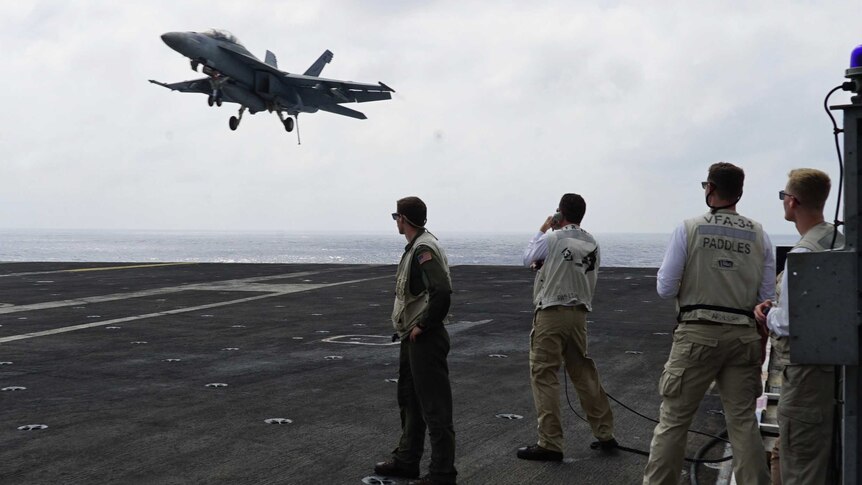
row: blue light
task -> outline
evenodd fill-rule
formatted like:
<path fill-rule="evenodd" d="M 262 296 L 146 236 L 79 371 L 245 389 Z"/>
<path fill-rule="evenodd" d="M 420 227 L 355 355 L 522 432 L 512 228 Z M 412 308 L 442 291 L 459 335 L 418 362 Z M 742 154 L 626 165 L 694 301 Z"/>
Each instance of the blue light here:
<path fill-rule="evenodd" d="M 860 44 L 852 51 L 851 56 L 850 67 L 851 69 L 856 68 L 862 67 L 862 44 Z"/>

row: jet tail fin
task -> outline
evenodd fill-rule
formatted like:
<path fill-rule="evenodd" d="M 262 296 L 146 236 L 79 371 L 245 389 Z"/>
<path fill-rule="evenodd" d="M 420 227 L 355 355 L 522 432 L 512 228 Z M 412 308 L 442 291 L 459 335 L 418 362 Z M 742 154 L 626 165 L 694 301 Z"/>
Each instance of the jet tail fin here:
<path fill-rule="evenodd" d="M 268 50 L 266 52 L 265 59 L 265 63 L 270 66 L 277 69 L 277 59 L 275 55 L 275 54 Z"/>
<path fill-rule="evenodd" d="M 318 106 L 318 109 L 321 110 L 333 113 L 358 119 L 367 119 L 366 115 L 358 111 L 347 108 L 343 106 L 336 104 L 331 105 L 324 105 Z"/>
<path fill-rule="evenodd" d="M 304 75 L 309 76 L 313 76 L 318 77 L 322 71 L 326 64 L 327 64 L 332 60 L 334 56 L 332 52 L 326 49 L 323 54 L 305 71 Z"/>

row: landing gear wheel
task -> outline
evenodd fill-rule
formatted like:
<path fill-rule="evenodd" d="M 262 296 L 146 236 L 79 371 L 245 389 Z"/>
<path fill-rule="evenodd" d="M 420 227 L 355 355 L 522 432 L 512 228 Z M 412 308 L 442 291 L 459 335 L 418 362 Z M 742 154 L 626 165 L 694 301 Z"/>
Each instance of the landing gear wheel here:
<path fill-rule="evenodd" d="M 229 120 L 229 126 L 232 131 L 235 131 L 238 127 L 239 123 L 239 119 L 235 116 L 231 116 Z"/>
<path fill-rule="evenodd" d="M 220 96 L 215 98 L 215 104 L 219 107 L 221 107 L 223 102 L 223 100 Z"/>
<path fill-rule="evenodd" d="M 207 101 L 209 106 L 212 107 L 215 103 L 214 97 L 211 95 L 209 95 Z"/>
<path fill-rule="evenodd" d="M 288 118 L 284 120 L 284 125 L 285 129 L 287 132 L 291 132 L 293 130 L 294 126 L 294 122 L 293 118 Z"/>

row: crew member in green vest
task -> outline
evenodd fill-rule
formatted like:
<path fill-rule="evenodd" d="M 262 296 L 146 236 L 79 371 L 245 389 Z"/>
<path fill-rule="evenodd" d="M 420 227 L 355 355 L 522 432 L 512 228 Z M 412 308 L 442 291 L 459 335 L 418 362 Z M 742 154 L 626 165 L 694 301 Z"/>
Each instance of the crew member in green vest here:
<path fill-rule="evenodd" d="M 431 446 L 431 456 L 428 474 L 420 480 L 409 483 L 417 485 L 455 484 L 457 472 L 454 465 L 455 451 L 455 436 L 452 415 L 452 399 L 447 360 L 450 344 L 449 335 L 444 325 L 448 319 L 452 289 L 447 258 L 436 237 L 425 229 L 427 209 L 425 203 L 417 197 L 407 197 L 397 201 L 397 212 L 392 214 L 400 234 L 404 235 L 408 242 L 397 269 L 394 307 L 392 317 L 395 333 L 392 340 L 400 340 L 400 352 L 397 397 L 401 420 L 401 435 L 389 461 L 376 464 L 374 470 L 377 475 L 411 478 L 418 477 L 427 428 Z"/>
<path fill-rule="evenodd" d="M 750 485 L 768 485 L 770 478 L 755 412 L 756 400 L 762 393 L 760 336 L 757 331 L 753 310 L 757 302 L 773 298 L 775 285 L 775 266 L 771 242 L 759 223 L 736 213 L 736 206 L 743 193 L 744 173 L 742 168 L 721 161 L 710 166 L 707 180 L 702 185 L 709 212 L 685 221 L 676 228 L 657 276 L 657 292 L 661 298 L 676 298 L 678 327 L 674 331 L 672 348 L 659 382 L 659 391 L 661 395 L 660 422 L 655 429 L 643 481 L 644 485 L 676 485 L 680 479 L 686 445 L 687 431 L 703 397 L 714 381 L 721 398 L 733 457 L 733 467 L 736 483 Z"/>
<path fill-rule="evenodd" d="M 832 483 L 829 464 L 832 446 L 835 399 L 835 367 L 825 365 L 807 365 L 790 362 L 782 372 L 782 383 L 778 406 L 780 475 L 783 485 L 814 485 Z M 843 248 L 844 236 L 824 220 L 823 210 L 831 188 L 830 179 L 826 173 L 815 169 L 803 168 L 790 171 L 786 188 L 778 193 L 783 205 L 785 219 L 794 223 L 801 238 L 790 252 L 817 252 Z M 772 335 L 773 350 L 789 362 L 789 341 L 790 329 L 786 263 L 776 293 L 776 301 L 766 300 L 755 307 L 755 315 L 758 321 L 767 324 Z"/>
<path fill-rule="evenodd" d="M 611 450 L 617 446 L 613 433 L 613 416 L 594 361 L 587 354 L 586 314 L 591 311 L 600 262 L 599 246 L 593 236 L 580 227 L 586 208 L 584 198 L 577 194 L 570 193 L 562 196 L 555 216 L 548 217 L 538 233 L 530 242 L 524 254 L 524 265 L 538 269 L 534 285 L 534 302 L 535 308 L 532 331 L 530 335 L 530 364 L 531 384 L 538 421 L 538 443 L 517 449 L 517 457 L 525 460 L 558 461 L 563 460 L 563 435 L 560 414 L 560 399 L 558 370 L 564 363 L 597 441 L 591 444 L 592 449 Z"/>

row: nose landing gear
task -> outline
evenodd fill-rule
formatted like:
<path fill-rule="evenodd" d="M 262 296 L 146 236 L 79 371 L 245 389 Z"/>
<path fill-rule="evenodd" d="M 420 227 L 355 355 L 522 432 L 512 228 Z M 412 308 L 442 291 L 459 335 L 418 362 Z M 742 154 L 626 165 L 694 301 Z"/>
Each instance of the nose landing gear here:
<path fill-rule="evenodd" d="M 209 106 L 212 107 L 214 104 L 219 107 L 222 106 L 223 100 L 221 91 L 217 89 L 213 91 L 213 93 L 209 95 L 207 101 Z"/>

